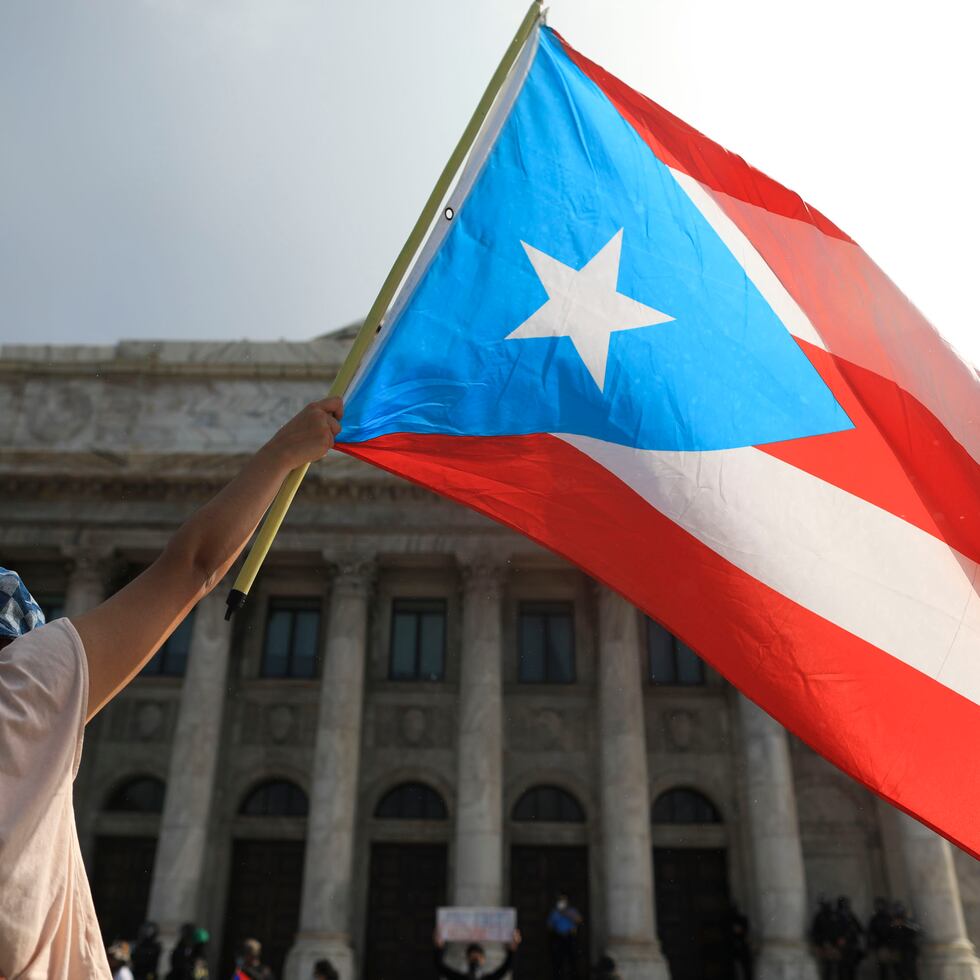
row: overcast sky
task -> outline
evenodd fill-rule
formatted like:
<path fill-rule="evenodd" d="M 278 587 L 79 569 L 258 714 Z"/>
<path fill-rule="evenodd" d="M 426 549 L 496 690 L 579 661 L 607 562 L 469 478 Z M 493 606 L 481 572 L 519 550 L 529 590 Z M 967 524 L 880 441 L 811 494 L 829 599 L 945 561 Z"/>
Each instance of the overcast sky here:
<path fill-rule="evenodd" d="M 103 343 L 123 338 L 308 338 L 363 316 L 524 11 L 523 0 L 5 0 L 0 5 L 0 341 Z M 980 71 L 972 7 L 961 0 L 829 0 L 789 3 L 784 0 L 553 0 L 549 21 L 584 53 L 796 191 L 854 236 L 959 350 L 980 364 L 978 138 Z"/>

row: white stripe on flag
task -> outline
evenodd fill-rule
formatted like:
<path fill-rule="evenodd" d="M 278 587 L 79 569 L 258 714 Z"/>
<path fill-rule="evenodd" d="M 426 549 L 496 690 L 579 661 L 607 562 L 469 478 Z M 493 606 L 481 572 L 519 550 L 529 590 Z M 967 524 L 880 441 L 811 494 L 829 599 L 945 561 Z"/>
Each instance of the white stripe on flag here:
<path fill-rule="evenodd" d="M 980 606 L 978 566 L 935 537 L 864 500 L 752 447 L 701 453 L 639 450 L 577 435 L 557 435 L 621 479 L 652 506 L 737 567 L 783 595 L 980 704 Z"/>
<path fill-rule="evenodd" d="M 668 168 L 677 182 L 735 258 L 776 315 L 792 335 L 825 350 L 825 345 L 809 318 L 746 236 L 722 209 L 717 202 L 696 179 L 672 168 Z"/>

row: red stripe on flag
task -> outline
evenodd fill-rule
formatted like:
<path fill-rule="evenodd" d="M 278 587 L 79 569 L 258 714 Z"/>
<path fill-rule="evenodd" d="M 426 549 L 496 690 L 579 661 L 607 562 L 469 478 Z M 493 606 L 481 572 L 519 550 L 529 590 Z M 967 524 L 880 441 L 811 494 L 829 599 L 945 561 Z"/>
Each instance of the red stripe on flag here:
<path fill-rule="evenodd" d="M 637 92 L 571 47 L 561 36 L 554 32 L 561 42 L 567 55 L 587 77 L 591 79 L 639 134 L 662 162 L 693 177 L 708 186 L 776 213 L 812 224 L 825 234 L 849 241 L 849 236 L 795 193 L 753 167 L 741 157 L 716 143 L 645 96 Z"/>
<path fill-rule="evenodd" d="M 980 562 L 980 468 L 963 448 L 924 406 L 893 382 L 812 345 L 797 341 L 856 427 L 850 430 L 759 446 L 761 450 L 869 502 L 938 537 L 965 556 Z"/>
<path fill-rule="evenodd" d="M 951 746 L 974 744 L 980 735 L 980 707 L 889 655 L 753 579 L 655 510 L 612 474 L 569 445 L 548 435 L 485 438 L 398 434 L 338 447 L 347 453 L 434 490 L 515 529 L 575 563 L 665 625 L 770 714 L 848 774 L 980 859 L 980 780 L 964 778 L 963 759 Z"/>

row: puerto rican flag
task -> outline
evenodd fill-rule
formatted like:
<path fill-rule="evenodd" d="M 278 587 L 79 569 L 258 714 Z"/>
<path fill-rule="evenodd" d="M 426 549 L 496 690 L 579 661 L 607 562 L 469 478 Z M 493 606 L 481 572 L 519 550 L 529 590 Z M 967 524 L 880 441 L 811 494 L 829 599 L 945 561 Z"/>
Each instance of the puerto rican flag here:
<path fill-rule="evenodd" d="M 980 858 L 980 767 L 971 749 L 980 743 L 980 385 L 977 377 L 850 238 L 804 201 L 575 52 L 555 32 L 541 26 L 526 47 L 439 221 L 421 251 L 349 396 L 340 449 L 489 515 L 556 552 L 613 588 L 692 647 L 750 698 L 848 774 Z"/>

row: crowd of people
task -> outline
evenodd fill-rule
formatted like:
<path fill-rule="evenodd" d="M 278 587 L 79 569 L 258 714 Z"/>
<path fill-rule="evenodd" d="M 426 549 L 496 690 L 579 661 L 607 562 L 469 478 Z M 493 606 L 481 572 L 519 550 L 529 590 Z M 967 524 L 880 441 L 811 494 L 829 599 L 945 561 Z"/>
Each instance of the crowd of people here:
<path fill-rule="evenodd" d="M 844 895 L 835 901 L 821 900 L 812 923 L 810 936 L 822 980 L 856 980 L 858 968 L 867 956 L 876 964 L 879 980 L 917 980 L 918 926 L 901 903 L 877 899 L 867 927 L 863 926 Z M 134 942 L 116 941 L 107 948 L 113 980 L 210 980 L 207 958 L 208 931 L 192 923 L 185 924 L 169 957 L 169 970 L 161 963 L 162 949 L 155 923 L 147 922 L 142 925 Z M 543 924 L 548 934 L 552 980 L 574 980 L 578 975 L 578 936 L 585 919 L 564 894 L 558 896 Z M 500 965 L 488 971 L 484 947 L 475 942 L 467 945 L 462 971 L 446 964 L 446 943 L 435 937 L 434 976 L 443 980 L 503 980 L 511 973 L 522 936 L 516 930 Z M 725 919 L 734 976 L 741 980 L 752 980 L 752 958 L 748 919 L 732 904 Z M 262 944 L 251 937 L 242 943 L 231 980 L 276 980 L 272 970 L 262 962 Z M 604 953 L 590 970 L 590 980 L 620 980 L 616 962 Z M 320 960 L 315 966 L 310 980 L 338 980 L 338 973 L 328 960 Z"/>
<path fill-rule="evenodd" d="M 140 928 L 134 943 L 116 941 L 106 948 L 113 980 L 211 980 L 207 959 L 207 945 L 210 939 L 208 931 L 191 923 L 184 924 L 169 958 L 169 970 L 161 964 L 162 948 L 155 922 L 145 922 Z M 276 980 L 274 973 L 262 960 L 262 944 L 254 938 L 248 938 L 242 943 L 231 980 Z M 339 980 L 338 973 L 329 961 L 325 959 L 317 962 L 312 970 L 312 980 Z"/>
<path fill-rule="evenodd" d="M 820 966 L 821 980 L 855 980 L 860 963 L 869 955 L 877 966 L 879 980 L 917 980 L 919 927 L 902 904 L 879 898 L 875 900 L 874 911 L 866 929 L 860 922 L 846 897 L 840 896 L 834 905 L 828 900 L 821 900 L 811 926 L 811 940 Z"/>

